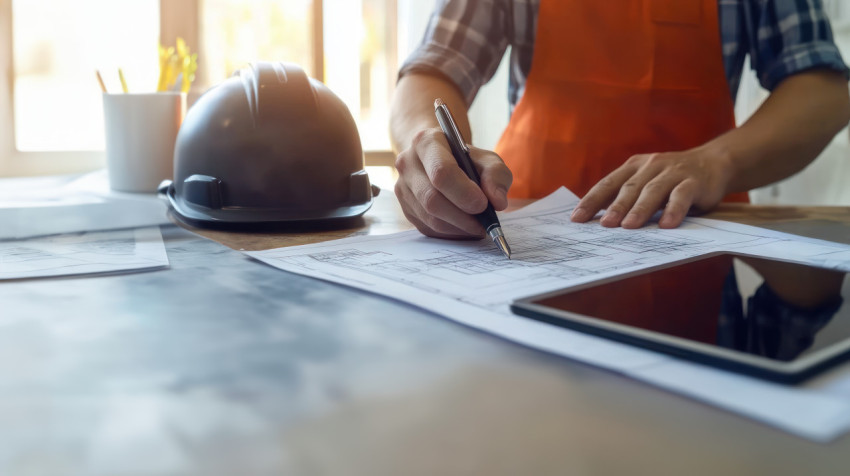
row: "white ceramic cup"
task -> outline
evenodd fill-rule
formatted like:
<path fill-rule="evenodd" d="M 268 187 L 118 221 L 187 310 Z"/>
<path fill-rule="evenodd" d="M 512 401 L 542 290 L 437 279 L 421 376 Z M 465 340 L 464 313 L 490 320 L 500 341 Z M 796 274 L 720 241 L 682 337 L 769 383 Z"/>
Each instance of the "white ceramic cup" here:
<path fill-rule="evenodd" d="M 106 160 L 110 186 L 113 190 L 127 192 L 155 193 L 160 181 L 172 178 L 174 148 L 177 134 L 186 112 L 186 94 L 177 92 L 158 92 L 137 94 L 103 94 L 106 148 Z"/>

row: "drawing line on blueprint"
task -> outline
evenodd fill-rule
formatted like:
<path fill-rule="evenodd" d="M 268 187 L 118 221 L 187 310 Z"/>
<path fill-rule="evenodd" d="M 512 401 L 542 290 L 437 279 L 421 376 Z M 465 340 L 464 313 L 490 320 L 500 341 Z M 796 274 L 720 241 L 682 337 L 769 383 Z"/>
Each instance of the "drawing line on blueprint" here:
<path fill-rule="evenodd" d="M 569 286 L 640 268 L 721 251 L 752 251 L 786 247 L 795 239 L 778 236 L 766 229 L 763 234 L 755 228 L 733 225 L 729 229 L 708 220 L 688 218 L 681 228 L 667 230 L 651 227 L 635 230 L 603 228 L 598 222 L 574 223 L 568 218 L 572 207 L 562 207 L 505 217 L 502 224 L 513 251 L 513 261 L 505 260 L 488 239 L 477 242 L 442 242 L 409 232 L 395 236 L 389 235 L 309 248 L 302 251 L 272 250 L 259 254 L 292 270 L 313 270 L 343 282 L 355 280 L 380 293 L 384 286 L 397 284 L 445 298 L 501 312 L 507 312 L 507 305 L 514 298 Z M 829 247 L 807 246 L 808 256 L 827 252 Z"/>
<path fill-rule="evenodd" d="M 561 210 L 536 216 L 518 218 L 511 223 L 514 230 L 514 260 L 505 260 L 486 239 L 468 250 L 442 249 L 414 257 L 401 257 L 384 251 L 347 248 L 276 258 L 290 265 L 311 268 L 318 264 L 343 268 L 399 283 L 471 304 L 491 308 L 504 308 L 505 295 L 513 295 L 524 287 L 536 288 L 549 282 L 553 286 L 590 276 L 634 268 L 651 262 L 672 260 L 681 255 L 712 251 L 713 240 L 662 235 L 656 229 L 636 230 L 618 230 L 602 229 L 596 224 L 575 224 L 564 222 L 566 211 Z M 556 223 L 560 228 L 556 233 L 546 229 Z M 562 231 L 565 225 L 571 229 L 567 234 Z"/>
<path fill-rule="evenodd" d="M 79 233 L 21 240 L 0 242 L 0 280 L 85 273 L 98 273 L 166 266 L 167 262 L 159 236 L 158 228 Z"/>

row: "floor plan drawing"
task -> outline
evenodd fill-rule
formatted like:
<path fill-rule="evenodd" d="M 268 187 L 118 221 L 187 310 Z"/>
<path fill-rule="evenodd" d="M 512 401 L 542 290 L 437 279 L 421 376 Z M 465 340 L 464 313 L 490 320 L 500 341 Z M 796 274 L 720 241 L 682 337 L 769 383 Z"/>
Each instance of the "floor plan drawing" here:
<path fill-rule="evenodd" d="M 43 277 L 125 272 L 168 267 L 168 262 L 159 227 L 142 228 L 101 232 L 87 232 L 59 235 L 21 240 L 0 241 L 0 280 L 36 278 Z"/>
<path fill-rule="evenodd" d="M 567 205 L 532 214 L 508 216 L 502 222 L 513 251 L 513 259 L 506 260 L 489 241 L 455 242 L 425 238 L 415 232 L 397 235 L 389 245 L 386 237 L 363 237 L 301 248 L 284 248 L 255 253 L 251 256 L 292 271 L 300 269 L 337 274 L 344 272 L 348 278 L 360 281 L 373 279 L 386 280 L 438 296 L 479 306 L 507 314 L 510 301 L 516 297 L 575 284 L 643 267 L 655 265 L 722 250 L 759 248 L 780 240 L 769 233 L 741 233 L 713 228 L 706 221 L 692 220 L 680 229 L 664 230 L 652 227 L 637 230 L 607 229 L 595 223 L 578 224 L 568 221 L 572 206 Z"/>
<path fill-rule="evenodd" d="M 579 199 L 564 189 L 521 210 L 501 216 L 502 226 L 513 251 L 513 260 L 505 259 L 490 241 L 451 241 L 426 238 L 414 230 L 390 235 L 360 236 L 329 242 L 246 253 L 252 257 L 279 269 L 334 282 L 408 303 L 462 324 L 528 346 L 613 370 L 745 415 L 814 440 L 827 441 L 850 428 L 850 384 L 850 369 L 838 375 L 833 383 L 816 388 L 780 386 L 683 361 L 657 353 L 512 315 L 509 305 L 515 299 L 585 283 L 630 271 L 716 252 L 730 252 L 788 260 L 850 270 L 850 246 L 808 239 L 764 229 L 690 217 L 677 229 L 663 230 L 651 225 L 638 230 L 608 229 L 595 222 L 580 224 L 569 222 L 569 214 Z M 834 392 L 829 386 L 849 391 Z M 671 376 L 692 376 L 686 379 Z"/>

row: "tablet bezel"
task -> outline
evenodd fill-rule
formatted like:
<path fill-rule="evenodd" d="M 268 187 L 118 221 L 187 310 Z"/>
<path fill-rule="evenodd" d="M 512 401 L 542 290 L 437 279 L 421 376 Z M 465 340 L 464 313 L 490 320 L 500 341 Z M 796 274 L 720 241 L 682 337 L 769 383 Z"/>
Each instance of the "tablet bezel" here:
<path fill-rule="evenodd" d="M 679 337 L 652 331 L 538 304 L 535 302 L 566 293 L 572 293 L 628 278 L 709 258 L 725 255 L 735 258 L 748 257 L 798 264 L 802 263 L 739 253 L 716 252 L 641 269 L 615 276 L 518 299 L 509 306 L 515 314 L 557 326 L 572 329 L 660 352 L 704 364 L 786 384 L 799 383 L 850 357 L 850 337 L 830 346 L 789 362 L 784 362 L 761 357 L 731 349 L 714 346 Z M 829 269 L 821 267 L 805 264 L 816 268 Z"/>

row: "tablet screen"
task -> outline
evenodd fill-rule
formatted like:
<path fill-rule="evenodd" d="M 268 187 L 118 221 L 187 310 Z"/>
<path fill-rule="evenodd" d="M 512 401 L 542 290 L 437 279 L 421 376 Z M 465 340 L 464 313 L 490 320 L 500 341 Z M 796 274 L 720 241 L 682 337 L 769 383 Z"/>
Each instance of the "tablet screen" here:
<path fill-rule="evenodd" d="M 781 362 L 790 362 L 827 348 L 850 341 L 850 305 L 845 304 L 850 294 L 850 284 L 844 272 L 772 260 L 721 254 L 615 279 L 526 300 L 538 309 L 552 309 L 590 318 L 583 321 L 580 327 L 587 331 L 587 322 L 601 321 L 693 342 Z M 569 314 L 557 313 L 558 317 L 540 319 L 555 324 L 569 320 Z"/>

